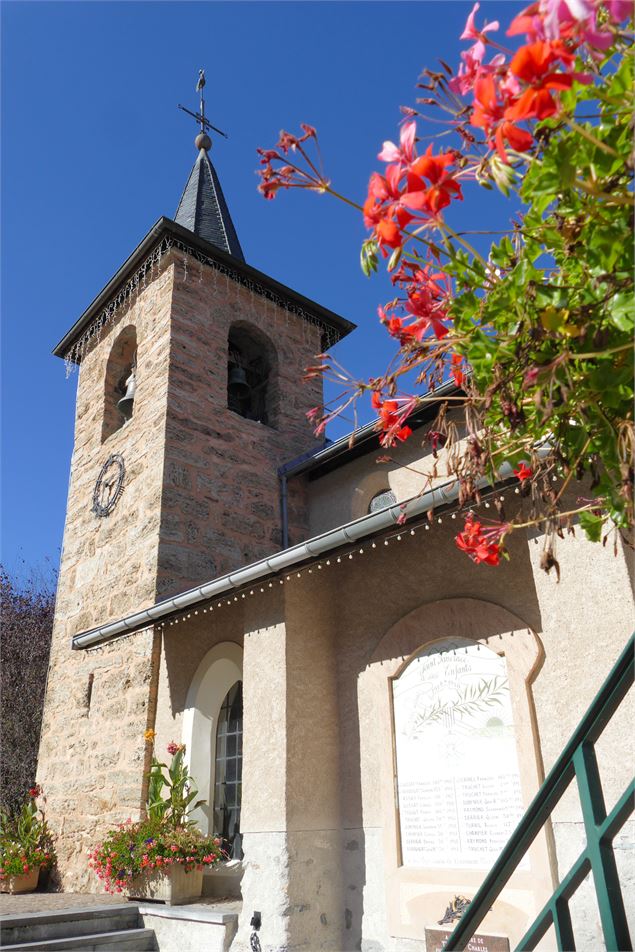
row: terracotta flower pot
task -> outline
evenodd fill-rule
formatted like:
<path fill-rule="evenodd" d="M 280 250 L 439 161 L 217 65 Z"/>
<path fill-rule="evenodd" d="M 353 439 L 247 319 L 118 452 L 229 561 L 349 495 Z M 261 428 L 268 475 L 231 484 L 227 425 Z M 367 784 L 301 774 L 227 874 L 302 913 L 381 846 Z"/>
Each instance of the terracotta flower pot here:
<path fill-rule="evenodd" d="M 0 882 L 0 892 L 15 894 L 35 891 L 37 887 L 40 869 L 35 867 L 26 872 L 18 875 L 10 876 Z"/>
<path fill-rule="evenodd" d="M 195 870 L 187 872 L 180 866 L 172 866 L 167 869 L 157 870 L 142 874 L 131 881 L 128 891 L 130 898 L 153 900 L 163 902 L 169 905 L 177 905 L 189 902 L 201 897 L 203 884 L 203 870 Z"/>

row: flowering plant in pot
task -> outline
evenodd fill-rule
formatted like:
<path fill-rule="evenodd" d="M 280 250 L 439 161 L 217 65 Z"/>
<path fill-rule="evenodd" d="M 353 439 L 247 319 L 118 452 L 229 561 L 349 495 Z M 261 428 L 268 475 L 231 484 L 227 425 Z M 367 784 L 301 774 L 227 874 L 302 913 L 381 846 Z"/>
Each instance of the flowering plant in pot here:
<path fill-rule="evenodd" d="M 167 748 L 173 759 L 169 765 L 159 762 L 153 757 L 149 780 L 145 817 L 135 822 L 129 819 L 107 834 L 104 840 L 90 854 L 90 865 L 109 893 L 127 892 L 130 897 L 157 900 L 176 904 L 200 897 L 202 890 L 202 873 L 204 868 L 214 866 L 224 858 L 219 838 L 205 836 L 188 817 L 193 810 L 206 801 L 196 799 L 197 791 L 184 760 L 185 746 L 172 743 Z"/>
<path fill-rule="evenodd" d="M 27 797 L 18 813 L 0 812 L 0 892 L 18 893 L 34 891 L 37 887 L 40 870 L 52 866 L 55 861 L 55 854 L 50 833 L 42 810 L 38 808 L 36 800 L 42 793 L 37 785 L 29 789 Z"/>

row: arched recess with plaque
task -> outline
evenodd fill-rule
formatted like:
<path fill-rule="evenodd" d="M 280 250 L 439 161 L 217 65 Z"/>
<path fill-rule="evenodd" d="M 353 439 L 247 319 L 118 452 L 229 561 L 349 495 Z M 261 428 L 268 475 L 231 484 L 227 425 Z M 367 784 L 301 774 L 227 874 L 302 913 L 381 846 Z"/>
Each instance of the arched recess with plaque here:
<path fill-rule="evenodd" d="M 530 686 L 542 663 L 543 651 L 539 638 L 523 621 L 496 604 L 462 597 L 423 605 L 402 619 L 384 635 L 359 679 L 361 782 L 366 835 L 367 887 L 379 901 L 382 892 L 390 936 L 423 939 L 426 928 L 437 930 L 450 902 L 458 895 L 471 899 L 543 780 L 542 767 Z M 508 937 L 512 949 L 551 894 L 554 883 L 548 830 L 540 836 L 479 930 L 479 934 Z M 371 882 L 383 868 L 383 884 Z M 372 827 L 382 829 L 381 837 L 373 838 Z"/>

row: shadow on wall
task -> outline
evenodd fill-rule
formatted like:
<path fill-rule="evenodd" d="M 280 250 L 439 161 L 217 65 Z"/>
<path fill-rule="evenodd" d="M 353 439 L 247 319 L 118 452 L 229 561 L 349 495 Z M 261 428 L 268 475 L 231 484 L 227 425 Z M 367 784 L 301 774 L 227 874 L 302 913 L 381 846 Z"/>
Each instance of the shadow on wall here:
<path fill-rule="evenodd" d="M 539 633 L 543 625 L 526 540 L 513 539 L 513 582 L 507 564 L 499 575 L 468 563 L 450 538 L 442 540 L 432 560 L 428 557 L 431 534 L 425 534 L 421 543 L 412 540 L 417 552 L 380 548 L 373 556 L 372 569 L 363 559 L 337 591 L 338 611 L 336 625 L 342 819 L 342 857 L 344 909 L 343 950 L 355 950 L 363 944 L 389 942 L 388 911 L 388 886 L 386 878 L 386 827 L 396 827 L 395 812 L 386 813 L 386 785 L 393 791 L 392 767 L 383 778 L 386 750 L 391 760 L 392 734 L 389 704 L 389 679 L 398 665 L 427 643 L 445 637 L 489 638 L 494 640 L 514 626 Z M 376 693 L 364 696 L 362 681 L 371 664 L 379 673 Z M 515 614 L 512 618 L 502 604 Z"/>
<path fill-rule="evenodd" d="M 329 921 L 332 914 L 339 922 L 324 924 L 324 932 L 340 931 L 342 952 L 355 952 L 363 941 L 383 941 L 387 935 L 387 905 L 383 829 L 387 821 L 382 802 L 378 764 L 393 742 L 383 720 L 382 709 L 373 698 L 364 700 L 358 688 L 371 663 L 382 670 L 382 704 L 387 704 L 388 681 L 395 665 L 427 643 L 445 637 L 494 638 L 514 625 L 541 631 L 540 611 L 526 543 L 514 542 L 513 564 L 488 573 L 468 562 L 450 540 L 437 535 L 434 559 L 429 558 L 430 535 L 425 540 L 413 540 L 410 549 L 377 551 L 372 564 L 362 560 L 342 574 L 299 583 L 296 597 L 285 589 L 285 600 L 263 598 L 220 608 L 214 615 L 201 615 L 165 632 L 162 701 L 177 720 L 187 707 L 187 694 L 204 655 L 223 641 L 242 645 L 245 631 L 275 626 L 287 618 L 297 618 L 298 629 L 285 648 L 293 653 L 283 660 L 288 669 L 312 680 L 319 672 L 324 691 L 335 690 L 336 729 L 333 739 L 341 820 L 323 841 L 314 840 L 337 884 L 338 899 L 330 904 Z M 290 895 L 303 896 L 301 860 L 289 866 Z M 401 578 L 399 586 L 387 586 L 383 580 L 392 572 Z M 296 739 L 293 757 L 310 756 Z M 249 684 L 245 683 L 245 711 L 250 705 Z M 313 685 L 310 706 L 320 701 Z M 301 762 L 294 771 L 297 778 L 303 770 Z M 319 655 L 322 648 L 328 653 L 328 661 Z M 302 690 L 295 699 L 306 702 Z M 247 860 L 250 838 L 244 842 Z M 326 876 L 325 889 L 334 892 Z M 510 623 L 509 610 L 516 616 Z"/>
<path fill-rule="evenodd" d="M 364 893 L 366 885 L 366 840 L 362 817 L 361 770 L 356 770 L 352 785 L 348 787 L 346 798 L 348 802 L 344 804 L 344 789 L 342 789 L 342 834 L 341 861 L 344 909 L 342 927 L 342 952 L 352 952 L 361 948 L 364 907 Z M 360 764 L 360 726 L 358 704 L 346 704 L 347 729 L 350 735 L 346 746 L 342 745 L 340 749 L 341 771 L 344 767 L 344 760 Z M 357 694 L 355 682 L 353 697 Z"/>
<path fill-rule="evenodd" d="M 168 705 L 170 719 L 175 720 L 181 728 L 180 720 L 186 711 L 196 685 L 201 679 L 206 656 L 223 644 L 228 642 L 242 655 L 245 627 L 242 606 L 232 605 L 205 614 L 200 609 L 198 615 L 174 627 L 165 627 L 163 638 L 163 666 L 162 677 L 166 680 L 160 687 L 160 702 Z M 223 698 L 219 698 L 218 709 Z"/>

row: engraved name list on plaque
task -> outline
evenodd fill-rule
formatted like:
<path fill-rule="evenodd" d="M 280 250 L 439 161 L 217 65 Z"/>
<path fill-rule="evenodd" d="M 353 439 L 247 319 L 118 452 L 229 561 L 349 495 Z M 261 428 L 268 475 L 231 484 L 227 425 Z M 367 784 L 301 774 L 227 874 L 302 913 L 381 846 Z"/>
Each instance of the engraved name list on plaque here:
<path fill-rule="evenodd" d="M 505 658 L 485 646 L 458 638 L 436 643 L 415 656 L 392 683 L 397 780 L 402 864 L 409 867 L 489 869 L 493 864 L 522 815 L 523 807 L 511 702 Z"/>

